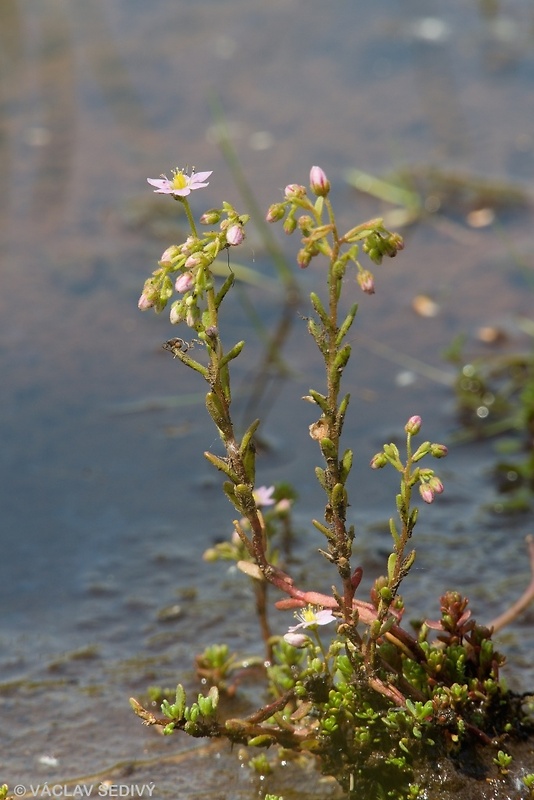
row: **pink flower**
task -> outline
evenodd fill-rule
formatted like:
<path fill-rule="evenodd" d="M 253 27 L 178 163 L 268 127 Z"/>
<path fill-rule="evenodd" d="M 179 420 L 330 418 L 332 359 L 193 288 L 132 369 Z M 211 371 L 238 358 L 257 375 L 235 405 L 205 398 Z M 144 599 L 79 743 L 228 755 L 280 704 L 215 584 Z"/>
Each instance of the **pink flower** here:
<path fill-rule="evenodd" d="M 268 487 L 262 486 L 253 491 L 253 495 L 257 505 L 260 506 L 267 506 L 274 505 L 276 501 L 273 497 L 274 490 L 274 486 Z"/>
<path fill-rule="evenodd" d="M 175 290 L 180 293 L 186 292 L 193 287 L 194 281 L 191 272 L 188 271 L 180 274 L 176 280 L 175 285 Z"/>
<path fill-rule="evenodd" d="M 194 190 L 208 186 L 207 178 L 212 174 L 212 171 L 202 172 L 197 173 L 193 172 L 190 177 L 181 170 L 177 170 L 173 172 L 172 180 L 163 175 L 158 179 L 147 179 L 148 183 L 153 186 L 157 187 L 154 191 L 158 193 L 170 194 L 179 197 L 186 197 Z"/>
<path fill-rule="evenodd" d="M 296 636 L 300 636 L 303 634 L 296 634 L 297 630 L 310 628 L 314 629 L 318 626 L 326 625 L 337 620 L 330 609 L 324 609 L 318 610 L 312 605 L 308 605 L 305 609 L 295 614 L 295 617 L 301 621 L 296 626 L 290 626 L 284 638 L 288 643 L 293 644 Z M 300 646 L 298 643 L 293 646 Z"/>

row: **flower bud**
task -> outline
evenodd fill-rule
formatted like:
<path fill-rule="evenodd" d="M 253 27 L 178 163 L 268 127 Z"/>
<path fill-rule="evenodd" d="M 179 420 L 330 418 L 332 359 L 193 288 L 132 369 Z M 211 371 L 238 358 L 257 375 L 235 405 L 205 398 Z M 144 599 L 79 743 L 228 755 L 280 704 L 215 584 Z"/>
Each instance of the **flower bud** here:
<path fill-rule="evenodd" d="M 396 252 L 398 252 L 404 249 L 404 242 L 403 238 L 400 234 L 396 233 L 392 233 L 389 238 L 389 241 L 392 247 L 394 247 Z"/>
<path fill-rule="evenodd" d="M 165 250 L 160 259 L 159 264 L 162 266 L 168 266 L 172 265 L 172 260 L 181 253 L 179 249 L 176 245 L 171 245 Z"/>
<path fill-rule="evenodd" d="M 200 318 L 200 313 L 198 309 L 195 305 L 187 303 L 187 300 L 195 300 L 191 295 L 186 299 L 186 304 L 187 312 L 185 316 L 185 321 L 189 328 L 195 328 L 196 324 Z"/>
<path fill-rule="evenodd" d="M 374 278 L 373 274 L 367 270 L 361 270 L 357 276 L 357 281 L 359 285 L 363 292 L 371 295 L 375 293 Z"/>
<path fill-rule="evenodd" d="M 171 306 L 169 319 L 171 324 L 177 324 L 183 321 L 185 316 L 185 311 L 183 301 L 177 301 Z"/>
<path fill-rule="evenodd" d="M 379 265 L 382 263 L 382 259 L 383 257 L 380 249 L 376 247 L 372 247 L 366 252 L 369 258 L 374 264 Z"/>
<path fill-rule="evenodd" d="M 191 235 L 187 237 L 186 241 L 182 244 L 180 248 L 179 248 L 182 255 L 187 256 L 191 254 L 193 248 L 197 242 L 196 238 Z"/>
<path fill-rule="evenodd" d="M 312 256 L 311 252 L 307 249 L 303 248 L 298 252 L 297 257 L 297 263 L 300 268 L 303 269 L 308 267 L 311 260 Z"/>
<path fill-rule="evenodd" d="M 370 466 L 373 469 L 379 469 L 384 467 L 388 462 L 387 458 L 383 452 L 379 452 L 371 459 Z"/>
<path fill-rule="evenodd" d="M 286 210 L 284 203 L 279 203 L 270 205 L 268 212 L 266 216 L 266 221 L 269 223 L 276 222 L 282 219 L 285 215 Z"/>
<path fill-rule="evenodd" d="M 154 302 L 143 292 L 140 297 L 138 301 L 138 306 L 139 310 L 144 311 L 149 309 L 154 306 Z"/>
<path fill-rule="evenodd" d="M 191 254 L 186 260 L 184 266 L 187 269 L 192 269 L 199 266 L 202 262 L 201 257 L 197 254 Z"/>
<path fill-rule="evenodd" d="M 309 234 L 313 227 L 314 223 L 312 219 L 309 215 L 301 215 L 298 220 L 298 227 L 305 235 Z"/>
<path fill-rule="evenodd" d="M 307 635 L 303 634 L 288 632 L 283 637 L 286 642 L 294 647 L 299 648 L 303 647 L 311 641 Z"/>
<path fill-rule="evenodd" d="M 434 500 L 434 492 L 428 484 L 420 484 L 419 489 L 420 494 L 422 498 L 426 503 L 431 504 Z"/>
<path fill-rule="evenodd" d="M 288 215 L 283 225 L 283 229 L 286 234 L 291 235 L 295 230 L 297 226 L 297 222 L 294 216 Z"/>
<path fill-rule="evenodd" d="M 221 211 L 218 209 L 210 209 L 201 215 L 199 222 L 204 225 L 212 225 L 216 224 L 220 221 L 221 215 Z"/>
<path fill-rule="evenodd" d="M 432 443 L 430 447 L 430 452 L 433 457 L 438 458 L 442 458 L 448 455 L 448 450 L 446 446 L 441 444 L 436 443 Z"/>
<path fill-rule="evenodd" d="M 303 197 L 306 195 L 306 191 L 305 187 L 297 184 L 290 184 L 286 186 L 284 193 L 286 198 L 286 199 L 290 200 Z"/>
<path fill-rule="evenodd" d="M 444 487 L 442 482 L 436 475 L 429 480 L 429 486 L 434 493 L 440 494 L 444 491 Z"/>
<path fill-rule="evenodd" d="M 245 237 L 245 234 L 243 228 L 240 224 L 234 224 L 227 230 L 226 235 L 226 240 L 228 245 L 233 246 L 237 246 L 241 244 Z"/>
<path fill-rule="evenodd" d="M 190 290 L 194 284 L 194 280 L 191 272 L 187 271 L 188 272 L 181 273 L 177 278 L 175 284 L 175 289 L 178 293 L 182 293 L 186 292 Z"/>
<path fill-rule="evenodd" d="M 313 166 L 310 171 L 310 186 L 313 193 L 318 196 L 326 197 L 330 190 L 330 184 L 323 170 L 317 166 Z"/>
<path fill-rule="evenodd" d="M 421 427 L 422 421 L 420 416 L 414 414 L 408 421 L 405 426 L 405 432 L 412 435 L 416 435 L 419 431 Z"/>

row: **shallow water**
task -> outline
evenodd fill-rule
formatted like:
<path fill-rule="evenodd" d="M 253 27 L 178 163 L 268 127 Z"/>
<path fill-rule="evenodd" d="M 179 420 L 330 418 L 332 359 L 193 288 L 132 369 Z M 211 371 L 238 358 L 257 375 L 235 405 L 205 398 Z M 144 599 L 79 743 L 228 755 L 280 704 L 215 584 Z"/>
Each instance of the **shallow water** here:
<path fill-rule="evenodd" d="M 214 639 L 251 651 L 255 646 L 253 625 L 245 616 L 247 589 L 236 575 L 200 564 L 202 551 L 231 528 L 232 513 L 201 453 L 217 443 L 201 402 L 203 386 L 161 350 L 161 342 L 179 333 L 165 318 L 137 312 L 139 288 L 177 231 L 164 200 L 151 194 L 145 180 L 178 165 L 215 170 L 208 189 L 193 200 L 200 211 L 225 199 L 243 205 L 219 146 L 213 97 L 221 104 L 232 143 L 262 208 L 279 199 L 287 182 L 305 183 L 311 163 L 326 169 L 345 222 L 381 214 L 390 207 L 352 191 L 343 178 L 349 167 L 379 175 L 408 165 L 433 166 L 511 183 L 530 194 L 534 172 L 534 127 L 530 97 L 534 82 L 534 18 L 530 2 L 511 1 L 494 17 L 480 4 L 452 1 L 429 17 L 427 4 L 386 0 L 360 7 L 303 0 L 185 2 L 117 0 L 4 0 L 0 9 L 1 124 L 0 157 L 5 186 L 0 194 L 1 258 L 0 324 L 1 416 L 1 666 L 0 782 L 31 784 L 110 775 L 115 764 L 137 763 L 137 776 L 156 783 L 160 794 L 184 797 L 200 797 L 211 790 L 215 770 L 221 798 L 250 797 L 255 791 L 233 761 L 189 740 L 159 737 L 142 727 L 127 707 L 127 698 L 153 684 L 171 685 L 191 675 L 192 654 Z M 415 412 L 423 415 L 427 437 L 448 443 L 455 424 L 451 374 L 440 353 L 460 331 L 473 346 L 479 325 L 503 325 L 516 346 L 525 346 L 515 320 L 532 312 L 532 205 L 511 209 L 502 197 L 495 225 L 477 230 L 466 225 L 467 208 L 454 204 L 406 231 L 406 251 L 377 271 L 377 295 L 360 300 L 349 389 L 354 393 L 345 435 L 359 459 L 353 475 L 353 516 L 360 532 L 356 554 L 366 569 L 367 586 L 382 569 L 387 538 L 374 530 L 393 510 L 393 480 L 368 471 L 368 460 Z M 442 469 L 447 493 L 421 516 L 416 577 L 405 593 L 417 609 L 435 617 L 439 593 L 451 587 L 470 594 L 477 617 L 488 620 L 516 598 L 529 579 L 523 538 L 531 529 L 530 518 L 494 519 L 481 508 L 494 497 L 488 475 L 492 446 L 483 444 L 453 448 Z M 308 467 L 317 462 L 299 398 L 322 380 L 301 317 L 297 314 L 284 353 L 292 373 L 269 402 L 263 431 L 273 448 L 259 463 L 259 483 L 292 480 L 302 496 L 297 515 L 307 563 L 319 545 L 307 517 L 320 514 L 321 498 Z M 533 682 L 532 611 L 502 635 L 513 683 L 524 688 Z M 243 410 L 261 346 L 237 297 L 229 307 L 229 338 L 250 337 L 237 377 L 237 407 Z M 276 325 L 284 294 L 248 289 L 267 326 Z M 274 274 L 259 236 L 251 233 L 240 253 L 241 262 Z M 430 294 L 440 306 L 436 318 L 416 317 L 411 306 L 416 294 Z M 320 266 L 298 275 L 304 293 L 319 286 Z M 158 612 L 177 603 L 181 611 L 165 623 Z M 303 422 L 303 440 L 293 445 L 292 433 Z M 279 238 L 289 257 L 298 243 Z M 192 751 L 178 768 L 172 759 Z"/>

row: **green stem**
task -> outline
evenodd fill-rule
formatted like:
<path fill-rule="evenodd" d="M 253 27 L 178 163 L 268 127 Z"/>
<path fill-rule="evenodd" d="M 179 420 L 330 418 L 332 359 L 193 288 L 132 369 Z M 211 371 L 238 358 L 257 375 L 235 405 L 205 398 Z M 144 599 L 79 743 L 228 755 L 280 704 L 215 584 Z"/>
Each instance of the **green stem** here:
<path fill-rule="evenodd" d="M 188 200 L 184 197 L 180 197 L 176 199 L 179 199 L 182 203 L 192 232 L 194 237 L 198 238 L 197 230 L 195 223 Z"/>

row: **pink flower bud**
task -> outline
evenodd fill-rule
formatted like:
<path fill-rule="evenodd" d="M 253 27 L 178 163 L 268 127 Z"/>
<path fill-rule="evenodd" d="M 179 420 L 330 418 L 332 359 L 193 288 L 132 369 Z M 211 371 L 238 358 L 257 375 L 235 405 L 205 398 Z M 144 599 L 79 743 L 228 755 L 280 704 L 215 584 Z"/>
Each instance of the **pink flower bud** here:
<path fill-rule="evenodd" d="M 268 212 L 266 216 L 266 222 L 270 223 L 276 222 L 284 218 L 285 212 L 285 207 L 283 203 L 278 203 L 270 206 Z"/>
<path fill-rule="evenodd" d="M 175 284 L 175 290 L 180 293 L 188 292 L 193 286 L 194 282 L 192 274 L 188 271 L 180 274 L 177 278 Z"/>
<path fill-rule="evenodd" d="M 375 293 L 374 277 L 370 271 L 366 270 L 361 270 L 357 276 L 357 280 L 360 287 L 364 292 L 371 295 Z"/>
<path fill-rule="evenodd" d="M 160 259 L 160 265 L 172 265 L 172 259 L 179 254 L 180 251 L 176 245 L 171 245 L 165 250 Z"/>
<path fill-rule="evenodd" d="M 218 223 L 221 217 L 221 211 L 217 209 L 210 209 L 201 215 L 199 222 L 204 225 L 213 225 Z"/>
<path fill-rule="evenodd" d="M 430 479 L 429 484 L 432 491 L 437 494 L 441 494 L 444 490 L 443 482 L 436 476 L 435 476 Z"/>
<path fill-rule="evenodd" d="M 310 185 L 311 189 L 315 195 L 324 197 L 327 196 L 330 190 L 330 184 L 323 170 L 317 166 L 313 166 L 310 171 Z"/>
<path fill-rule="evenodd" d="M 290 200 L 304 197 L 306 193 L 305 187 L 297 184 L 288 184 L 285 189 L 284 192 L 286 199 Z"/>
<path fill-rule="evenodd" d="M 422 422 L 421 417 L 417 415 L 413 415 L 408 421 L 405 426 L 405 430 L 407 434 L 415 435 L 419 432 Z"/>
<path fill-rule="evenodd" d="M 184 265 L 186 269 L 192 269 L 199 266 L 201 263 L 201 257 L 197 254 L 191 254 L 186 260 Z"/>
<path fill-rule="evenodd" d="M 144 292 L 140 297 L 138 301 L 138 306 L 139 310 L 144 311 L 154 307 L 154 303 L 151 299 L 150 300 Z"/>
<path fill-rule="evenodd" d="M 432 443 L 430 448 L 430 452 L 433 457 L 437 458 L 441 458 L 447 456 L 448 450 L 446 446 L 441 444 L 436 443 Z"/>
<path fill-rule="evenodd" d="M 426 503 L 431 504 L 434 500 L 434 492 L 428 484 L 420 484 L 419 489 L 420 494 L 422 498 Z"/>
<path fill-rule="evenodd" d="M 241 244 L 245 237 L 245 234 L 243 228 L 240 224 L 234 224 L 227 230 L 226 235 L 226 239 L 227 243 L 231 246 L 237 246 Z"/>
<path fill-rule="evenodd" d="M 307 635 L 303 634 L 288 632 L 283 637 L 286 642 L 294 647 L 299 648 L 303 647 L 311 641 Z"/>
<path fill-rule="evenodd" d="M 197 239 L 192 236 L 188 236 L 185 242 L 179 248 L 182 255 L 187 256 L 191 254 L 193 247 L 197 244 Z"/>

